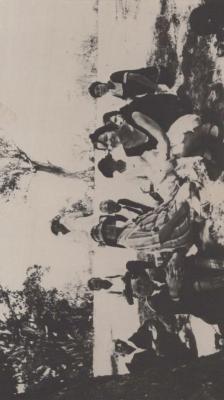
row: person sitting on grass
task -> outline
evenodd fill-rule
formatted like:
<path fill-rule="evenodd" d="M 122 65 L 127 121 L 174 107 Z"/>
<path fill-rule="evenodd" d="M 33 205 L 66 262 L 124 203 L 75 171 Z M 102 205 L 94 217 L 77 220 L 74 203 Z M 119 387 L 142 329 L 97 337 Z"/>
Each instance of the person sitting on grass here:
<path fill-rule="evenodd" d="M 103 96 L 108 93 L 125 100 L 134 98 L 148 93 L 161 92 L 170 88 L 174 85 L 175 81 L 175 77 L 170 68 L 161 66 L 161 67 L 152 66 L 133 70 L 125 70 L 119 71 L 112 73 L 108 82 L 104 83 L 97 81 L 92 83 L 89 87 L 89 91 L 90 95 L 94 98 L 98 98 Z"/>
<path fill-rule="evenodd" d="M 116 201 L 110 200 L 101 201 L 99 206 L 100 210 L 103 214 L 114 214 L 119 213 L 122 209 L 133 212 L 134 213 L 138 215 L 141 215 L 149 211 L 153 211 L 153 208 L 137 202 L 127 199 L 120 199 Z"/>

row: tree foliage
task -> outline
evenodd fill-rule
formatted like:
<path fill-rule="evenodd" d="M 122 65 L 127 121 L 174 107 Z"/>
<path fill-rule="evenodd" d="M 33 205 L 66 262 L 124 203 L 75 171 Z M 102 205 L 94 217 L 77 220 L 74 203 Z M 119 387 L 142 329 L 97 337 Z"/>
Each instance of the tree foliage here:
<path fill-rule="evenodd" d="M 2 353 L 0 358 L 4 357 L 4 363 L 1 363 L 0 382 L 5 373 L 9 383 L 13 382 L 15 387 L 31 392 L 41 388 L 63 385 L 76 377 L 91 375 L 92 365 L 92 299 L 85 287 L 81 292 L 78 284 L 76 293 L 72 296 L 59 291 L 55 288 L 45 289 L 42 282 L 47 269 L 36 265 L 27 269 L 27 273 L 22 290 L 12 291 L 6 288 L 1 288 L 0 300 L 4 308 L 4 318 L 0 322 L 0 337 Z"/>
<path fill-rule="evenodd" d="M 7 202 L 10 198 L 10 196 L 14 194 L 16 190 L 24 189 L 29 183 L 31 176 L 38 172 L 45 172 L 55 174 L 55 175 L 69 178 L 80 179 L 86 182 L 89 186 L 93 186 L 94 180 L 94 169 L 92 166 L 86 170 L 73 172 L 68 171 L 61 167 L 48 162 L 45 163 L 32 160 L 27 154 L 12 142 L 2 137 L 0 139 L 0 194 Z"/>

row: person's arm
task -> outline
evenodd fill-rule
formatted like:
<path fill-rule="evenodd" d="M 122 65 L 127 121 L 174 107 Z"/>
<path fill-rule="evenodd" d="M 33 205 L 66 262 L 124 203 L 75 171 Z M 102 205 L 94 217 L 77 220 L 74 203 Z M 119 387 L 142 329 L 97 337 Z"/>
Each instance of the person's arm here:
<path fill-rule="evenodd" d="M 145 115 L 140 112 L 133 112 L 132 117 L 134 121 L 138 126 L 142 128 L 148 132 L 156 139 L 158 143 L 157 148 L 160 151 L 164 151 L 168 159 L 170 156 L 170 143 L 168 138 L 166 134 L 160 126 L 152 119 Z"/>
<path fill-rule="evenodd" d="M 116 214 L 115 217 L 116 223 L 118 221 L 123 222 L 127 222 L 128 220 L 128 218 L 120 214 Z"/>
<path fill-rule="evenodd" d="M 139 84 L 144 88 L 145 88 L 146 93 L 148 91 L 153 92 L 158 90 L 158 84 L 152 81 L 148 78 L 140 74 L 136 73 L 128 72 L 127 77 L 127 81 L 131 81 Z"/>
<path fill-rule="evenodd" d="M 111 74 L 110 76 L 110 80 L 111 82 L 125 84 L 129 81 L 131 81 L 141 85 L 142 89 L 145 89 L 145 92 L 149 91 L 151 94 L 152 90 L 154 92 L 158 90 L 159 92 L 159 85 L 147 77 L 142 74 L 135 71 L 132 72 L 127 70 L 123 70 L 121 71 L 117 71 Z"/>
<path fill-rule="evenodd" d="M 150 92 L 165 93 L 170 89 L 166 86 L 168 85 L 161 85 L 154 82 L 145 76 L 137 73 L 128 72 L 126 77 L 127 81 L 131 81 L 137 83 L 142 86 L 143 89 L 145 89 L 145 92 Z"/>
<path fill-rule="evenodd" d="M 153 210 L 153 208 L 137 202 L 127 199 L 119 199 L 118 202 L 119 205 L 123 206 L 127 209 L 131 211 L 135 212 L 140 215 L 141 214 L 146 213 Z"/>
<path fill-rule="evenodd" d="M 158 204 L 159 205 L 163 203 L 164 201 L 164 200 L 160 195 L 158 192 L 155 192 L 154 187 L 153 183 L 152 185 L 151 183 L 150 186 L 149 194 Z"/>

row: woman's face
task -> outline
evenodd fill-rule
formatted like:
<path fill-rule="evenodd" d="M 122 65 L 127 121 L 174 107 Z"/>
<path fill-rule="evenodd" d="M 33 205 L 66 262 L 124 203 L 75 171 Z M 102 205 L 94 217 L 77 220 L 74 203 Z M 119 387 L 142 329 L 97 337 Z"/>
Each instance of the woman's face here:
<path fill-rule="evenodd" d="M 118 135 L 117 132 L 113 131 L 109 132 L 106 132 L 100 135 L 99 140 L 104 145 L 106 149 L 110 150 L 116 147 L 120 144 L 120 140 Z"/>
<path fill-rule="evenodd" d="M 116 126 L 120 127 L 124 124 L 124 120 L 122 116 L 119 114 L 117 115 L 115 115 L 110 117 L 110 121 L 116 125 Z"/>

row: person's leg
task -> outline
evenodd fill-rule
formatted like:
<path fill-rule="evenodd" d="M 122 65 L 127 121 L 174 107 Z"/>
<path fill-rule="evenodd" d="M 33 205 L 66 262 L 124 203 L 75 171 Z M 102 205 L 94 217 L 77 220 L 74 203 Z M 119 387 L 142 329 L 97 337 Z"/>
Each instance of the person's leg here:
<path fill-rule="evenodd" d="M 134 74 L 137 74 L 143 76 L 156 83 L 158 83 L 159 73 L 159 69 L 155 66 L 151 66 L 147 67 L 144 67 L 139 69 L 128 71 Z"/>
<path fill-rule="evenodd" d="M 174 86 L 175 82 L 176 75 L 174 70 L 173 70 L 171 66 L 161 66 L 160 69 L 160 71 L 157 83 L 160 84 L 164 84 L 171 88 Z"/>

